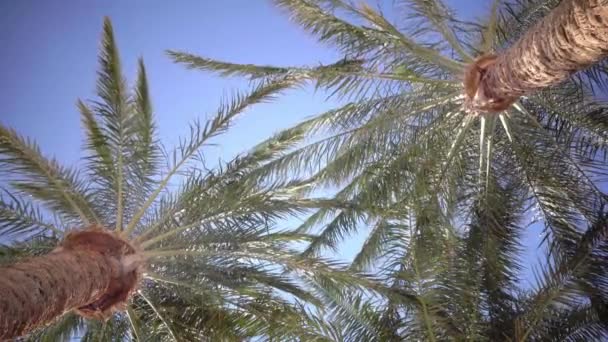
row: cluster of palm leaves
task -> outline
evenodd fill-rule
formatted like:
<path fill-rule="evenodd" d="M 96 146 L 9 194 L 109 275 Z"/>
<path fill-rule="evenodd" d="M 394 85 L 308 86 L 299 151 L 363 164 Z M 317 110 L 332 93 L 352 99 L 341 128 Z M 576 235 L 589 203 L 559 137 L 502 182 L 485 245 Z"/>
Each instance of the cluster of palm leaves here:
<path fill-rule="evenodd" d="M 472 114 L 465 109 L 461 77 L 467 64 L 480 54 L 503 50 L 560 1 L 554 0 L 520 0 L 504 4 L 495 1 L 485 22 L 476 23 L 460 21 L 440 0 L 402 0 L 394 12 L 398 26 L 373 6 L 342 0 L 274 0 L 294 21 L 345 56 L 332 64 L 313 67 L 260 66 L 219 61 L 173 50 L 168 55 L 188 67 L 251 79 L 253 90 L 228 101 L 209 122 L 191 124 L 191 132 L 174 151 L 165 151 L 157 140 L 143 62 L 133 91 L 129 91 L 123 78 L 109 21 L 105 23 L 96 103 L 78 102 L 87 136 L 88 160 L 81 174 L 42 156 L 36 144 L 0 126 L 0 170 L 10 178 L 10 185 L 0 204 L 0 233 L 17 241 L 0 251 L 1 261 L 49 251 L 70 227 L 95 224 L 111 227 L 138 242 L 150 259 L 142 284 L 126 310 L 106 322 L 86 321 L 71 314 L 31 337 L 56 341 L 61 336 L 83 336 L 83 340 L 207 340 L 424 341 L 452 340 L 491 341 L 565 340 L 598 341 L 608 337 L 608 223 L 606 161 L 608 149 L 608 108 L 598 100 L 607 83 L 605 64 L 600 64 L 558 86 L 521 98 L 509 108 L 497 114 Z M 343 106 L 317 115 L 262 142 L 247 153 L 211 169 L 205 167 L 203 151 L 209 140 L 224 132 L 248 106 L 274 98 L 284 89 L 311 84 L 343 102 Z M 532 262 L 522 259 L 525 231 L 532 225 L 543 225 L 540 247 L 544 254 L 530 286 L 522 271 Z M 320 256 L 339 251 L 340 243 L 361 232 L 368 236 L 355 258 L 346 266 Z M 291 216 L 306 217 L 299 227 L 284 228 L 284 219 Z M 319 198 L 317 194 L 331 192 L 331 198 Z"/>

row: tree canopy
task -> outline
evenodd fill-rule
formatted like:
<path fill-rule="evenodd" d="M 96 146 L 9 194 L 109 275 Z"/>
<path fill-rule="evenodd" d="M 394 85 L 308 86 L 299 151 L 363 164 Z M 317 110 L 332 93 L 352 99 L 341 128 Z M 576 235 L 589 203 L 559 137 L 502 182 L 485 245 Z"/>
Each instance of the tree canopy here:
<path fill-rule="evenodd" d="M 291 19 L 318 39 L 343 54 L 344 58 L 336 63 L 314 67 L 261 66 L 232 63 L 172 50 L 168 55 L 190 68 L 256 80 L 269 80 L 298 75 L 345 103 L 340 107 L 318 114 L 282 134 L 306 132 L 308 143 L 301 144 L 264 166 L 258 173 L 260 181 L 285 180 L 295 175 L 315 181 L 309 195 L 320 189 L 334 191 L 336 200 L 356 203 L 352 208 L 322 208 L 296 229 L 300 232 L 319 232 L 303 255 L 315 256 L 325 249 L 335 250 L 341 241 L 364 229 L 367 239 L 350 267 L 356 270 L 368 270 L 381 275 L 386 285 L 418 295 L 420 305 L 413 307 L 385 302 L 365 310 L 366 301 L 350 312 L 360 312 L 366 324 L 347 331 L 361 332 L 358 339 L 404 339 L 541 340 L 563 335 L 565 339 L 597 340 L 606 336 L 605 316 L 606 196 L 606 106 L 596 97 L 606 86 L 605 62 L 601 62 L 559 84 L 521 97 L 507 108 L 494 113 L 480 113 L 469 109 L 463 76 L 475 59 L 486 54 L 500 54 L 520 38 L 537 21 L 558 5 L 560 1 L 529 1 L 495 2 L 484 23 L 460 21 L 442 1 L 398 0 L 393 20 L 373 6 L 341 0 L 275 0 Z M 522 234 L 532 224 L 543 224 L 542 244 L 547 252 L 532 287 L 520 284 Z M 351 322 L 345 315 L 338 315 L 339 322 Z"/>
<path fill-rule="evenodd" d="M 470 340 L 474 341 L 601 340 L 608 337 L 606 165 L 608 109 L 598 96 L 606 87 L 606 65 L 603 61 L 556 85 L 522 96 L 495 112 L 481 112 L 469 105 L 465 77 L 484 56 L 504 52 L 561 1 L 553 0 L 496 1 L 483 22 L 461 21 L 441 0 L 400 0 L 389 16 L 379 8 L 343 0 L 273 0 L 293 21 L 344 56 L 336 62 L 312 67 L 236 64 L 171 49 L 169 57 L 188 68 L 250 79 L 253 89 L 228 99 L 209 120 L 191 123 L 190 135 L 169 151 L 158 141 L 144 63 L 140 60 L 137 80 L 132 88 L 124 80 L 110 21 L 104 23 L 96 101 L 78 103 L 86 135 L 87 160 L 79 172 L 44 156 L 34 142 L 0 125 L 0 172 L 11 181 L 0 203 L 0 233 L 18 241 L 0 250 L 2 263 L 49 252 L 69 229 L 96 224 L 112 229 L 139 246 L 148 260 L 142 283 L 125 310 L 103 323 L 66 314 L 56 323 L 33 334 L 30 338 L 51 341 L 76 335 L 85 340 L 288 340 L 335 341 Z M 250 106 L 278 98 L 283 90 L 312 84 L 342 104 L 278 133 L 229 162 L 208 166 L 203 152 L 213 139 L 224 132 Z M 542 259 L 532 286 L 522 284 L 524 233 L 532 224 L 542 225 Z M 341 264 L 322 256 L 324 251 L 337 251 L 340 243 L 362 230 L 368 237 L 350 265 Z M 307 217 L 299 227 L 285 227 L 285 217 Z"/>

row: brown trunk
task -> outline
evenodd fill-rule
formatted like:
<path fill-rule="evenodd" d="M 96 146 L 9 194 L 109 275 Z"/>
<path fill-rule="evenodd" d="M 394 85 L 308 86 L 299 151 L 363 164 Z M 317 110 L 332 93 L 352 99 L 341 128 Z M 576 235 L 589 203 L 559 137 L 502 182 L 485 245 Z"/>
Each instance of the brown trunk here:
<path fill-rule="evenodd" d="M 526 32 L 515 44 L 499 55 L 495 62 L 483 70 L 479 88 L 473 101 L 473 107 L 482 108 L 492 103 L 510 103 L 524 94 L 559 83 L 567 78 L 573 73 L 599 61 L 608 54 L 608 6 L 605 0 L 565 0 L 542 20 Z"/>
<path fill-rule="evenodd" d="M 60 247 L 48 255 L 34 258 L 8 266 L 0 267 L 0 340 L 16 337 L 49 323 L 66 312 L 73 310 L 82 316 L 89 318 L 108 318 L 115 310 L 121 310 L 138 283 L 142 272 L 141 268 L 144 261 L 137 252 L 135 248 L 115 234 L 97 227 L 92 227 L 88 229 L 68 234 Z"/>
<path fill-rule="evenodd" d="M 106 292 L 110 285 L 113 273 L 113 268 L 109 259 L 94 251 L 76 250 L 64 250 L 0 268 L 0 340 L 21 336 L 35 328 L 48 323 L 66 312 L 93 302 Z"/>

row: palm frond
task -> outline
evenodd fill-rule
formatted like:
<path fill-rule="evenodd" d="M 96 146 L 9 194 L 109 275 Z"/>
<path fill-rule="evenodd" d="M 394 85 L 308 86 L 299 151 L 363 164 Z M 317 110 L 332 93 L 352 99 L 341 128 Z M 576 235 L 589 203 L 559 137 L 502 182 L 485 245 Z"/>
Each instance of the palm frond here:
<path fill-rule="evenodd" d="M 92 221 L 97 223 L 98 219 L 97 213 L 93 209 L 91 192 L 75 171 L 61 166 L 54 160 L 45 158 L 36 143 L 20 136 L 12 129 L 0 125 L 0 173 L 6 176 L 12 187 L 35 198 L 66 218 L 72 220 L 86 224 Z"/>
<path fill-rule="evenodd" d="M 199 150 L 210 139 L 226 131 L 230 126 L 235 118 L 251 105 L 271 100 L 275 94 L 291 86 L 297 80 L 289 79 L 283 79 L 277 81 L 262 83 L 256 87 L 248 95 L 242 95 L 238 94 L 228 103 L 222 105 L 215 117 L 209 120 L 204 124 L 197 122 L 191 125 L 189 138 L 182 141 L 177 149 L 173 152 L 172 165 L 166 174 L 142 206 L 135 214 L 125 229 L 125 234 L 130 235 L 145 213 L 168 184 L 171 179 Z"/>
<path fill-rule="evenodd" d="M 129 323 L 122 314 L 120 315 L 116 315 L 106 321 L 88 320 L 86 322 L 86 327 L 81 336 L 75 336 L 80 338 L 80 340 L 84 342 L 105 341 L 119 342 L 131 337 L 129 327 L 130 329 Z"/>
<path fill-rule="evenodd" d="M 85 328 L 85 324 L 83 319 L 75 314 L 69 313 L 60 318 L 50 326 L 40 329 L 32 333 L 21 341 L 53 342 L 67 342 L 72 340 L 74 336 L 78 336 Z"/>
<path fill-rule="evenodd" d="M 338 46 L 346 56 L 380 55 L 380 53 L 398 49 L 411 54 L 411 64 L 418 64 L 422 68 L 426 67 L 431 63 L 436 64 L 454 73 L 462 69 L 459 63 L 440 54 L 435 50 L 417 42 L 397 29 L 373 10 L 358 10 L 353 7 L 342 2 L 328 1 L 331 6 L 339 5 L 346 8 L 377 26 L 373 28 L 356 25 L 333 15 L 313 1 L 303 0 L 276 0 L 278 6 L 287 10 L 295 21 L 313 34 L 318 36 L 321 41 L 329 42 Z"/>
<path fill-rule="evenodd" d="M 129 172 L 137 174 L 136 182 L 133 186 L 137 189 L 139 201 L 132 200 L 134 206 L 140 206 L 149 194 L 155 184 L 155 177 L 158 171 L 161 153 L 155 126 L 151 101 L 148 87 L 148 83 L 145 66 L 141 58 L 138 63 L 138 75 L 134 93 L 134 100 L 133 100 L 135 128 L 135 142 L 136 146 L 133 158 L 135 160 L 133 170 Z"/>
<path fill-rule="evenodd" d="M 106 138 L 114 157 L 111 183 L 116 205 L 116 230 L 122 230 L 124 217 L 125 203 L 128 194 L 126 177 L 128 160 L 131 156 L 128 146 L 132 136 L 133 117 L 129 111 L 128 105 L 129 97 L 126 90 L 126 83 L 122 75 L 121 65 L 112 27 L 110 20 L 105 18 L 103 28 L 102 46 L 99 58 L 100 69 L 98 76 L 97 93 L 101 100 L 95 104 L 95 110 L 102 119 Z"/>
<path fill-rule="evenodd" d="M 528 309 L 524 311 L 517 317 L 516 324 L 524 328 L 519 330 L 524 339 L 532 334 L 535 329 L 544 322 L 550 321 L 553 317 L 555 310 L 566 310 L 566 315 L 569 309 L 575 311 L 581 303 L 590 300 L 590 294 L 587 289 L 589 283 L 584 280 L 597 276 L 605 277 L 601 265 L 599 270 L 596 266 L 605 264 L 601 261 L 605 256 L 602 245 L 607 233 L 606 227 L 608 216 L 602 214 L 587 230 L 579 239 L 569 244 L 561 257 L 550 260 L 549 258 L 537 277 L 537 286 L 533 292 Z"/>
<path fill-rule="evenodd" d="M 440 0 L 407 0 L 405 2 L 407 7 L 413 10 L 414 12 L 411 17 L 417 19 L 424 18 L 423 23 L 427 21 L 432 24 L 433 28 L 448 42 L 450 46 L 464 62 L 472 62 L 472 57 L 466 49 L 452 26 L 456 21 L 450 9 Z"/>
<path fill-rule="evenodd" d="M 48 221 L 43 217 L 42 210 L 35 205 L 26 201 L 7 191 L 4 191 L 4 194 L 0 194 L 0 235 L 5 239 L 26 238 L 26 239 L 43 234 L 50 234 L 58 236 L 62 235 L 63 231 L 56 227 L 54 223 Z"/>

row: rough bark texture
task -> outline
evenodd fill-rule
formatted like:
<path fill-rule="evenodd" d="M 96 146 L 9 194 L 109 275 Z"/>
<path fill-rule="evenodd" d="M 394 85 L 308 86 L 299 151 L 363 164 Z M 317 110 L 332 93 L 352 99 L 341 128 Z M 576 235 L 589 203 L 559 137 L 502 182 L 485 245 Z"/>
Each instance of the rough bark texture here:
<path fill-rule="evenodd" d="M 142 261 L 132 262 L 138 254 L 130 244 L 111 233 L 96 227 L 68 235 L 59 248 L 47 255 L 34 258 L 8 266 L 0 267 L 0 340 L 21 336 L 36 328 L 49 323 L 64 313 L 73 310 L 83 316 L 91 318 L 106 318 L 123 305 L 137 285 L 140 278 Z"/>
<path fill-rule="evenodd" d="M 522 36 L 515 44 L 499 55 L 495 61 L 481 72 L 479 86 L 472 100 L 474 108 L 492 110 L 492 103 L 505 103 L 509 104 L 522 95 L 563 81 L 573 73 L 599 61 L 608 55 L 608 5 L 605 0 L 563 0 L 561 4 Z"/>
<path fill-rule="evenodd" d="M 65 312 L 92 302 L 101 296 L 110 286 L 113 270 L 108 260 L 101 253 L 82 250 L 53 252 L 45 256 L 35 258 L 9 266 L 0 268 L 0 340 L 16 337 L 24 334 L 35 328 L 50 322 Z"/>

